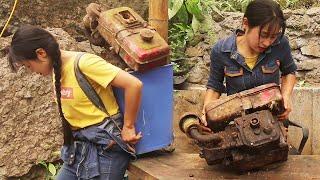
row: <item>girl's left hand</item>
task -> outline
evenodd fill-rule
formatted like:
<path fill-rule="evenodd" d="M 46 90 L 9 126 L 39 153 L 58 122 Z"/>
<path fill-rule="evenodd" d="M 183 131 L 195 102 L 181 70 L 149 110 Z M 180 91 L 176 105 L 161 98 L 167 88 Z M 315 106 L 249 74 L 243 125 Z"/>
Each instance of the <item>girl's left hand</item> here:
<path fill-rule="evenodd" d="M 280 115 L 278 115 L 278 119 L 282 121 L 283 120 L 284 120 L 288 119 L 289 115 L 289 114 L 292 110 L 292 104 L 291 97 L 289 96 L 283 96 L 283 100 L 285 111 Z"/>
<path fill-rule="evenodd" d="M 136 144 L 142 137 L 141 133 L 140 131 L 137 135 L 134 127 L 128 127 L 124 126 L 121 132 L 121 136 L 124 141 L 131 144 Z"/>

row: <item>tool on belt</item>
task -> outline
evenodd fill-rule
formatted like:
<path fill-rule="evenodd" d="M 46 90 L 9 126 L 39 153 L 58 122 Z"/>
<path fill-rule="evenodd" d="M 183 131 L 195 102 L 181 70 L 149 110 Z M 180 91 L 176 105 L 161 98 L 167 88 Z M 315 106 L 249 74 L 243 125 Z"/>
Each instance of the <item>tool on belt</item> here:
<path fill-rule="evenodd" d="M 267 84 L 229 96 L 223 97 L 208 104 L 205 109 L 208 126 L 212 132 L 208 132 L 200 123 L 200 117 L 193 113 L 188 113 L 182 116 L 179 124 L 182 131 L 189 137 L 196 140 L 197 144 L 201 149 L 200 156 L 206 160 L 209 165 L 221 163 L 225 165 L 236 169 L 240 171 L 245 171 L 259 168 L 272 163 L 277 162 L 286 161 L 288 156 L 289 148 L 287 141 L 287 130 L 288 125 L 293 125 L 302 128 L 303 136 L 300 146 L 296 153 L 300 155 L 308 138 L 308 129 L 301 126 L 289 120 L 285 121 L 286 125 L 282 122 L 278 120 L 277 115 L 281 114 L 284 110 L 280 89 L 278 85 L 274 84 Z"/>

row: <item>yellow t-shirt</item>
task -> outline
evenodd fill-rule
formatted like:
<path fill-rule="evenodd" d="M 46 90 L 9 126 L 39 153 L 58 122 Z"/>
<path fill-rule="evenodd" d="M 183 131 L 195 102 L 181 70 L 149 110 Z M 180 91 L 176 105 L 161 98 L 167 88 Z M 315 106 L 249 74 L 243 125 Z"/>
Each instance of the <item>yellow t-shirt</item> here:
<path fill-rule="evenodd" d="M 85 127 L 101 122 L 107 115 L 103 112 L 94 106 L 84 93 L 78 84 L 75 76 L 74 67 L 75 58 L 71 59 L 64 64 L 62 68 L 61 79 L 61 97 L 62 109 L 66 120 L 70 123 L 72 127 L 77 128 L 81 128 Z M 85 75 L 102 100 L 109 114 L 112 115 L 116 114 L 119 110 L 119 108 L 112 90 L 110 83 L 116 76 L 120 69 L 107 62 L 100 57 L 92 54 L 84 54 L 81 58 L 79 62 L 79 67 Z"/>
<path fill-rule="evenodd" d="M 247 65 L 250 69 L 253 69 L 257 61 L 258 57 L 259 56 L 254 56 L 256 57 L 245 57 L 245 61 Z"/>

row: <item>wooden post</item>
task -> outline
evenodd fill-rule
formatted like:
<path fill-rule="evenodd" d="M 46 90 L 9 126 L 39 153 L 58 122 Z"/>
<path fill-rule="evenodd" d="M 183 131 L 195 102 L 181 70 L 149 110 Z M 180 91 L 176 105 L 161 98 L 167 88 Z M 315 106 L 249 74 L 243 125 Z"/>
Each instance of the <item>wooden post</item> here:
<path fill-rule="evenodd" d="M 156 29 L 159 34 L 168 42 L 168 0 L 149 0 L 149 24 Z"/>

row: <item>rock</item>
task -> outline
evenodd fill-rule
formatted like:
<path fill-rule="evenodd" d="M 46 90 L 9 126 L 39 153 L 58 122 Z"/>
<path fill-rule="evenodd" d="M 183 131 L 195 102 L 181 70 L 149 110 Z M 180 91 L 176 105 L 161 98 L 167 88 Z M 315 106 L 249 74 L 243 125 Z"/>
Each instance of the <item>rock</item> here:
<path fill-rule="evenodd" d="M 298 69 L 298 70 L 302 71 L 300 70 L 305 71 L 310 71 L 316 69 L 320 67 L 320 59 L 316 59 L 312 60 L 307 60 L 297 63 Z"/>
<path fill-rule="evenodd" d="M 221 26 L 217 23 L 214 23 L 212 27 L 213 27 L 213 31 L 215 32 L 219 32 L 223 30 Z"/>
<path fill-rule="evenodd" d="M 216 13 L 218 12 L 213 11 L 211 15 L 212 15 L 212 19 L 216 22 L 220 22 L 224 20 L 225 18 L 222 14 Z"/>
<path fill-rule="evenodd" d="M 310 44 L 306 46 L 303 46 L 301 49 L 301 51 L 303 55 L 307 55 L 316 57 L 320 57 L 320 45 L 318 44 Z"/>
<path fill-rule="evenodd" d="M 286 10 L 283 10 L 284 18 L 286 19 L 290 18 L 293 13 L 292 10 L 288 9 L 284 9 Z"/>
<path fill-rule="evenodd" d="M 298 46 L 297 39 L 289 39 L 291 49 L 294 50 L 298 49 L 299 47 Z"/>
<path fill-rule="evenodd" d="M 237 20 L 242 20 L 242 19 L 244 15 L 244 13 L 238 12 L 222 12 L 222 15 L 226 17 L 230 17 L 234 20 L 239 21 Z"/>
<path fill-rule="evenodd" d="M 189 41 L 187 46 L 195 46 L 202 41 L 204 41 L 204 38 L 206 38 L 206 35 L 204 34 L 197 33 L 195 34 L 194 35 L 190 41 Z"/>
<path fill-rule="evenodd" d="M 77 43 L 67 32 L 60 28 L 47 28 L 46 30 L 50 32 L 56 39 L 59 43 L 61 49 L 68 50 L 78 51 L 79 50 L 79 46 L 78 48 Z"/>
<path fill-rule="evenodd" d="M 302 15 L 293 15 L 288 19 L 287 20 L 287 27 L 290 28 L 297 30 L 304 30 L 308 28 L 311 24 L 312 20 L 309 16 L 305 15 L 301 16 Z"/>
<path fill-rule="evenodd" d="M 188 47 L 186 50 L 185 54 L 189 57 L 202 57 L 204 54 L 204 49 L 198 46 L 194 47 Z"/>
<path fill-rule="evenodd" d="M 295 9 L 297 10 L 293 10 L 292 13 L 294 15 L 304 15 L 306 13 L 306 9 Z"/>
<path fill-rule="evenodd" d="M 315 35 L 320 35 L 320 24 L 314 24 L 313 28 L 312 26 L 313 32 Z M 319 17 L 320 19 L 320 16 Z"/>
<path fill-rule="evenodd" d="M 299 37 L 304 35 L 306 33 L 302 33 L 301 31 L 293 29 L 294 28 L 290 29 L 292 28 L 288 28 L 287 27 L 286 32 L 285 34 L 290 37 Z"/>
<path fill-rule="evenodd" d="M 307 15 L 312 16 L 319 15 L 320 13 L 320 7 L 313 7 L 309 9 L 306 11 L 306 13 Z"/>
<path fill-rule="evenodd" d="M 320 83 L 320 68 L 318 68 L 314 70 L 306 73 L 305 78 L 307 82 L 314 83 Z"/>
<path fill-rule="evenodd" d="M 320 14 L 316 15 L 313 17 L 313 18 L 316 23 L 320 24 Z"/>
<path fill-rule="evenodd" d="M 200 57 L 191 57 L 193 58 L 188 58 L 185 60 L 188 65 L 193 66 L 197 64 L 202 61 L 202 58 Z"/>
<path fill-rule="evenodd" d="M 308 40 L 306 39 L 301 38 L 297 38 L 296 40 L 297 48 L 300 48 L 304 46 L 308 43 Z"/>
<path fill-rule="evenodd" d="M 78 42 L 77 45 L 80 51 L 85 51 L 89 53 L 96 54 L 96 53 L 99 54 L 103 51 L 106 50 L 100 47 L 101 46 L 96 46 L 92 44 L 90 47 L 90 42 L 88 41 L 81 41 L 83 42 Z"/>
<path fill-rule="evenodd" d="M 299 50 L 297 51 L 293 51 L 292 54 L 293 58 L 297 61 L 299 62 L 304 61 L 310 60 L 313 59 L 307 56 L 302 55 L 300 51 Z"/>
<path fill-rule="evenodd" d="M 220 26 L 224 28 L 234 30 L 240 28 L 241 28 L 243 13 L 226 12 L 222 14 L 226 17 L 220 24 Z"/>
<path fill-rule="evenodd" d="M 217 38 L 217 40 L 223 39 L 228 37 L 232 35 L 234 33 L 235 29 L 231 30 L 227 29 L 223 29 L 225 30 L 222 30 L 218 33 Z"/>
<path fill-rule="evenodd" d="M 209 69 L 204 63 L 200 61 L 195 65 L 189 73 L 189 77 L 188 77 L 187 81 L 191 83 L 195 83 L 202 84 L 206 82 L 209 76 Z"/>
<path fill-rule="evenodd" d="M 209 66 L 211 62 L 210 56 L 208 52 L 206 52 L 203 57 L 203 60 L 206 66 Z"/>
<path fill-rule="evenodd" d="M 310 36 L 308 35 L 312 36 L 317 35 L 320 33 L 320 25 L 314 22 L 314 21 L 313 19 L 310 23 L 310 26 L 306 29 L 303 30 L 304 34 Z"/>
<path fill-rule="evenodd" d="M 299 49 L 304 46 L 311 45 L 309 44 L 315 45 L 313 44 L 318 44 L 319 40 L 320 39 L 316 36 L 312 36 L 307 38 L 305 37 L 293 37 L 289 38 L 289 42 L 292 43 L 296 43 L 298 49 Z"/>

